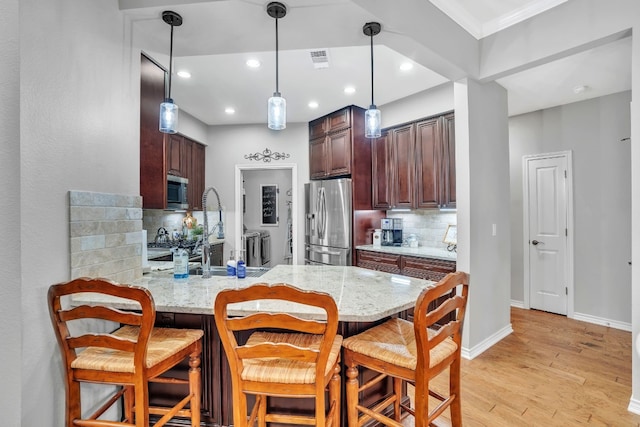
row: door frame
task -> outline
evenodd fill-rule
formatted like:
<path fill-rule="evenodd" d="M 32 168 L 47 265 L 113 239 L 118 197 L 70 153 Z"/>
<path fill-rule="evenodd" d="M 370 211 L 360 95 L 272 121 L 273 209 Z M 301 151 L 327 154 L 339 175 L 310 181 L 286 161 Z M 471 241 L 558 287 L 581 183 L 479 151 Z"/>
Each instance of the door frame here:
<path fill-rule="evenodd" d="M 292 265 L 298 265 L 298 245 L 296 236 L 298 231 L 298 215 L 296 215 L 298 203 L 298 177 L 297 164 L 291 163 L 285 163 L 281 164 L 235 164 L 235 171 L 235 242 L 236 248 L 242 248 L 243 223 L 242 172 L 248 170 L 290 170 L 291 176 L 292 194 L 291 198 L 292 222 L 292 231 L 293 235 L 292 246 Z"/>
<path fill-rule="evenodd" d="M 528 165 L 530 161 L 544 159 L 561 157 L 565 159 L 567 175 L 565 182 L 565 188 L 567 224 L 568 235 L 566 241 L 566 260 L 567 294 L 567 318 L 574 318 L 574 240 L 573 187 L 572 150 L 567 151 L 529 155 L 523 156 L 522 170 L 523 176 L 523 241 L 524 305 L 524 309 L 530 309 L 530 256 L 531 246 L 529 243 L 529 186 Z"/>

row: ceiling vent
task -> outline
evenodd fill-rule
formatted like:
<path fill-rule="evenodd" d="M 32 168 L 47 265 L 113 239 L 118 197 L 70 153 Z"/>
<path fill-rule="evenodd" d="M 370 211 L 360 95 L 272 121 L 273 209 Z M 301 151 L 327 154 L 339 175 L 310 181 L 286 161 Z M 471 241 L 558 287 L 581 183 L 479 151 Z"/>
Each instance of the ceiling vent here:
<path fill-rule="evenodd" d="M 329 68 L 329 53 L 327 49 L 321 49 L 309 51 L 312 63 L 315 69 Z"/>

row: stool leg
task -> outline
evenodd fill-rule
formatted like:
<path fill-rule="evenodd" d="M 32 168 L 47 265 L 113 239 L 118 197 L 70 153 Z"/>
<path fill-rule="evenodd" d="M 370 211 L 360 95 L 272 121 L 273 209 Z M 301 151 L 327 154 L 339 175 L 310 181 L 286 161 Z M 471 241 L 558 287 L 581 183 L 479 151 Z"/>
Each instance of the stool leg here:
<path fill-rule="evenodd" d="M 335 409 L 333 415 L 332 422 L 332 426 L 336 427 L 340 426 L 341 402 L 340 390 L 341 388 L 340 363 L 336 363 L 336 365 L 334 369 L 334 373 L 330 381 L 329 388 L 329 398 L 330 400 L 329 405 L 335 404 Z"/>
<path fill-rule="evenodd" d="M 80 384 L 71 378 L 71 373 L 67 373 L 66 402 L 66 421 L 67 427 L 74 427 L 73 421 L 81 418 Z"/>
<path fill-rule="evenodd" d="M 450 367 L 450 394 L 451 396 L 455 395 L 455 398 L 452 402 L 450 407 L 452 427 L 462 427 L 462 415 L 460 394 L 461 390 L 460 371 L 461 361 L 459 356 L 453 362 Z"/>
<path fill-rule="evenodd" d="M 134 403 L 134 388 L 130 386 L 124 386 L 124 393 L 123 397 L 124 401 L 124 414 L 127 422 L 133 423 L 134 417 L 133 411 Z"/>
<path fill-rule="evenodd" d="M 358 403 L 358 390 L 359 386 L 358 381 L 358 369 L 356 365 L 348 367 L 346 372 L 347 380 L 346 384 L 348 427 L 358 427 L 358 411 L 357 407 Z"/>
<path fill-rule="evenodd" d="M 257 400 L 259 397 L 260 401 L 258 409 L 258 426 L 261 427 L 266 427 L 267 423 L 266 424 L 267 406 L 267 396 L 265 395 L 259 395 L 261 396 L 256 396 Z M 254 426 L 249 426 L 252 427 Z"/>
<path fill-rule="evenodd" d="M 394 377 L 393 380 L 393 391 L 395 400 L 394 401 L 394 417 L 395 421 L 400 422 L 401 418 L 401 408 L 400 403 L 401 405 L 402 391 L 402 379 Z"/>
<path fill-rule="evenodd" d="M 192 427 L 200 427 L 201 405 L 201 375 L 200 362 L 201 364 L 200 351 L 191 354 L 189 360 L 189 386 L 191 398 L 190 401 L 191 423 Z"/>

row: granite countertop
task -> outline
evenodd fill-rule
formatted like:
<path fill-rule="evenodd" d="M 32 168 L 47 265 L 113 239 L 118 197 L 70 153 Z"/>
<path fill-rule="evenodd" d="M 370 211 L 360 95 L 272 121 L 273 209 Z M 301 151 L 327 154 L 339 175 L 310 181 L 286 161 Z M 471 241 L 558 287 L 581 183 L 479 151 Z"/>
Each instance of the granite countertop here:
<path fill-rule="evenodd" d="M 373 245 L 361 245 L 356 247 L 355 249 L 400 255 L 404 255 L 445 260 L 457 261 L 457 253 L 454 251 L 451 252 L 445 249 L 421 246 L 416 248 L 406 247 L 380 246 L 375 248 Z"/>
<path fill-rule="evenodd" d="M 322 291 L 330 294 L 337 303 L 340 321 L 356 321 L 367 322 L 379 320 L 414 306 L 420 292 L 435 282 L 354 267 L 311 265 L 278 265 L 259 277 L 248 277 L 240 280 L 234 277 L 216 276 L 204 279 L 200 276 L 190 276 L 187 282 L 174 281 L 171 272 L 161 271 L 149 273 L 131 284 L 150 289 L 158 312 L 192 313 L 212 315 L 215 297 L 219 291 L 229 288 L 243 288 L 255 283 L 287 283 L 303 289 Z M 321 318 L 323 313 L 318 310 L 311 309 L 294 304 L 280 304 L 261 301 L 249 303 L 236 304 L 228 309 L 231 315 L 242 315 L 259 311 L 279 312 L 284 311 L 306 318 Z M 136 304 L 126 304 L 122 300 L 93 294 L 88 294 L 74 298 L 74 303 L 103 303 L 123 309 L 137 309 Z"/>

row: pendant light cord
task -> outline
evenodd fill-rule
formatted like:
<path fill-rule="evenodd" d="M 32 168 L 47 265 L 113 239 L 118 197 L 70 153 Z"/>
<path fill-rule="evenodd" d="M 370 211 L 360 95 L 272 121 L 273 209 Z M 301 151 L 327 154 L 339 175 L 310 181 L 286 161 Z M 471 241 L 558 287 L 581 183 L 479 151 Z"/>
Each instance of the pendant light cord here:
<path fill-rule="evenodd" d="M 171 96 L 171 92 L 172 74 L 172 62 L 173 42 L 173 36 L 174 26 L 172 22 L 171 24 L 170 49 L 170 60 L 169 69 L 168 90 L 168 97 L 170 100 Z"/>
<path fill-rule="evenodd" d="M 279 73 L 278 52 L 278 18 L 275 18 L 276 39 L 276 92 L 280 97 L 279 92 L 279 87 L 278 83 L 279 79 Z"/>
<path fill-rule="evenodd" d="M 371 64 L 371 104 L 373 107 L 374 103 L 374 69 L 373 48 L 373 31 L 370 36 Z"/>

